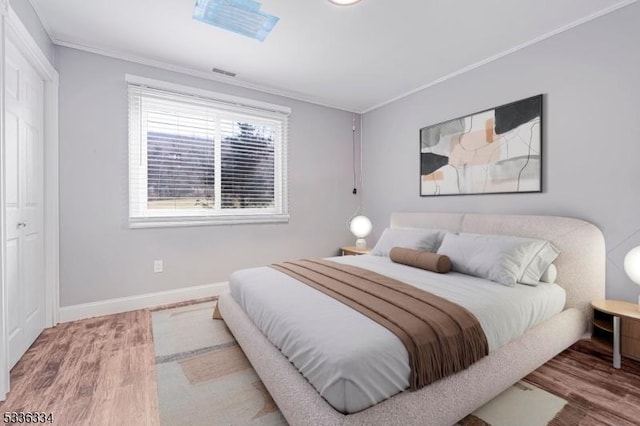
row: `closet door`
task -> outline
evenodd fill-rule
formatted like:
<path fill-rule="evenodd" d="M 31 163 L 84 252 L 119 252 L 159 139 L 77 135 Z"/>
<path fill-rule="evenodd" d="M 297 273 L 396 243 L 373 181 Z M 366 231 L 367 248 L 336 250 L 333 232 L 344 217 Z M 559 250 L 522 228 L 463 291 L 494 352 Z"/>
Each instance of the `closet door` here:
<path fill-rule="evenodd" d="M 5 233 L 6 265 L 5 274 L 8 302 L 8 326 L 10 367 L 14 366 L 42 331 L 45 324 L 45 306 L 43 219 L 43 112 L 44 83 L 32 66 L 22 55 L 11 41 L 6 41 L 5 90 L 5 202 L 6 226 Z"/>

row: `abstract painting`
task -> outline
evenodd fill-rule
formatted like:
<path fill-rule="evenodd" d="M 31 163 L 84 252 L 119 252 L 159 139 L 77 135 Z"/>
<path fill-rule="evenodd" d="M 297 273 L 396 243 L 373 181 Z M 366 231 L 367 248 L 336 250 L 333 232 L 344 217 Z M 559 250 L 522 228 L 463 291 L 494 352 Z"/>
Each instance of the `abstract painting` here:
<path fill-rule="evenodd" d="M 470 115 L 425 127 L 420 130 L 420 196 L 429 196 L 470 194 L 542 192 L 542 95 L 536 96 Z"/>

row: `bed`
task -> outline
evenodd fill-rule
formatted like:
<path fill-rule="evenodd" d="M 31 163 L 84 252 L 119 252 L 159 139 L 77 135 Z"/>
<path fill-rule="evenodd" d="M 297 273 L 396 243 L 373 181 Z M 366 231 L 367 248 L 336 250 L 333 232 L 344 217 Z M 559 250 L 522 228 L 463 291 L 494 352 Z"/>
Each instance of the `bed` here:
<path fill-rule="evenodd" d="M 488 355 L 466 369 L 414 392 L 400 392 L 391 397 L 377 396 L 373 401 L 365 402 L 345 385 L 340 388 L 345 396 L 323 392 L 320 396 L 318 381 L 314 382 L 315 388 L 265 335 L 270 334 L 263 323 L 257 327 L 241 306 L 247 307 L 240 290 L 221 296 L 218 305 L 220 312 L 288 422 L 293 425 L 417 424 L 422 425 L 451 425 L 489 400 L 584 336 L 588 329 L 591 300 L 604 297 L 604 273 L 605 265 L 604 240 L 600 231 L 593 225 L 577 219 L 545 216 L 413 213 L 394 213 L 391 218 L 391 228 L 434 228 L 457 232 L 467 232 L 483 234 L 499 234 L 547 239 L 562 251 L 555 263 L 559 272 L 557 281 L 559 290 L 547 297 L 566 302 L 557 311 L 538 320 L 535 326 L 516 339 L 506 336 L 507 343 L 499 346 Z M 376 266 L 381 260 L 369 259 L 370 268 L 387 268 L 387 265 Z M 387 358 L 380 356 L 384 360 L 374 368 L 384 368 L 384 362 L 393 363 L 393 356 Z M 294 360 L 298 366 L 304 365 L 304 358 Z M 302 370 L 308 377 L 312 369 Z M 345 401 L 342 407 L 339 402 L 342 397 Z M 264 276 L 266 282 L 274 278 Z"/>

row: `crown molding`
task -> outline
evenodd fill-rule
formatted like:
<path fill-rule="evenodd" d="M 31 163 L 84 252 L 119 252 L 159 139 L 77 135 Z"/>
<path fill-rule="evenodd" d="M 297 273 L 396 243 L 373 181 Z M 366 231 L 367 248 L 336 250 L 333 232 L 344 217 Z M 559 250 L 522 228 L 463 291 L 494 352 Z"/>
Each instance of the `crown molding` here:
<path fill-rule="evenodd" d="M 64 47 L 71 48 L 112 58 L 140 64 L 175 72 L 200 78 L 214 81 L 283 97 L 349 112 L 359 113 L 358 109 L 347 106 L 336 104 L 320 99 L 293 91 L 275 88 L 245 81 L 232 77 L 227 77 L 171 63 L 139 56 L 123 52 L 109 50 L 99 47 L 85 45 L 81 42 L 69 39 L 63 40 L 57 38 L 52 40 L 54 44 Z"/>
<path fill-rule="evenodd" d="M 461 75 L 552 37 L 637 2 L 639 0 L 625 0 L 609 7 L 598 11 L 533 39 L 448 74 L 408 91 L 366 108 L 358 108 L 351 106 L 336 104 L 326 100 L 300 93 L 244 81 L 240 79 L 221 76 L 179 65 L 130 54 L 125 52 L 109 50 L 96 46 L 90 46 L 79 40 L 57 38 L 33 0 L 28 0 L 39 18 L 54 44 L 114 58 L 150 66 L 205 79 L 219 82 L 284 97 L 359 114 L 365 114 Z M 0 0 L 0 4 L 7 4 L 9 0 Z"/>
<path fill-rule="evenodd" d="M 8 8 L 6 15 L 6 26 L 5 31 L 10 31 L 15 38 L 20 44 L 22 51 L 27 54 L 35 68 L 44 76 L 49 80 L 57 84 L 59 80 L 59 74 L 34 40 L 29 31 L 24 25 L 12 7 L 7 2 Z"/>
<path fill-rule="evenodd" d="M 41 10 L 33 0 L 27 0 L 28 2 L 31 6 L 43 27 L 45 31 L 53 42 L 55 39 L 54 35 L 51 29 L 51 27 L 49 23 L 46 19 L 44 14 L 40 12 L 42 11 Z"/>
<path fill-rule="evenodd" d="M 349 106 L 337 104 L 318 98 L 293 91 L 275 88 L 245 81 L 235 78 L 227 77 L 171 63 L 131 54 L 121 51 L 112 50 L 93 45 L 88 45 L 83 41 L 70 38 L 61 39 L 55 35 L 46 19 L 34 0 L 28 0 L 50 38 L 53 44 L 113 58 L 127 61 L 162 69 L 218 82 L 297 100 L 331 108 L 342 110 L 354 113 L 361 112 L 356 108 Z M 9 0 L 0 0 L 1 3 Z"/>
<path fill-rule="evenodd" d="M 171 63 L 131 54 L 121 51 L 112 50 L 93 45 L 87 45 L 83 41 L 70 38 L 61 39 L 56 36 L 48 22 L 34 0 L 28 0 L 53 44 L 113 58 L 136 63 L 218 82 L 297 100 L 357 114 L 362 113 L 359 109 L 351 106 L 336 104 L 323 99 L 293 91 L 275 88 L 245 81 L 235 78 L 227 77 Z M 1 3 L 8 3 L 9 0 L 0 0 Z"/>
<path fill-rule="evenodd" d="M 402 99 L 451 79 L 509 55 L 525 48 L 533 45 L 581 25 L 637 2 L 639 0 L 626 0 L 617 4 L 572 22 L 559 28 L 516 46 L 485 59 L 453 72 L 388 100 L 362 110 L 361 114 L 365 114 L 372 111 Z"/>

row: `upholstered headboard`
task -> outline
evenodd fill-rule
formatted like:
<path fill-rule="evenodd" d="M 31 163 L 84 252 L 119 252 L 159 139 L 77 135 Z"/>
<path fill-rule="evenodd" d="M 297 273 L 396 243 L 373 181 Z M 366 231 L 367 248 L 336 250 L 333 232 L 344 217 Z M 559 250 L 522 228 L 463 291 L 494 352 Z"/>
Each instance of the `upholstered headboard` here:
<path fill-rule="evenodd" d="M 604 237 L 599 229 L 594 225 L 582 220 L 564 217 L 546 216 L 477 214 L 445 213 L 391 213 L 391 228 L 411 227 L 443 229 L 453 232 L 462 232 L 510 235 L 537 238 L 551 241 L 562 252 L 554 263 L 557 267 L 558 273 L 557 283 L 563 287 L 567 293 L 567 308 L 576 308 L 584 312 L 588 319 L 591 315 L 590 300 L 605 298 L 605 270 L 606 258 Z"/>

